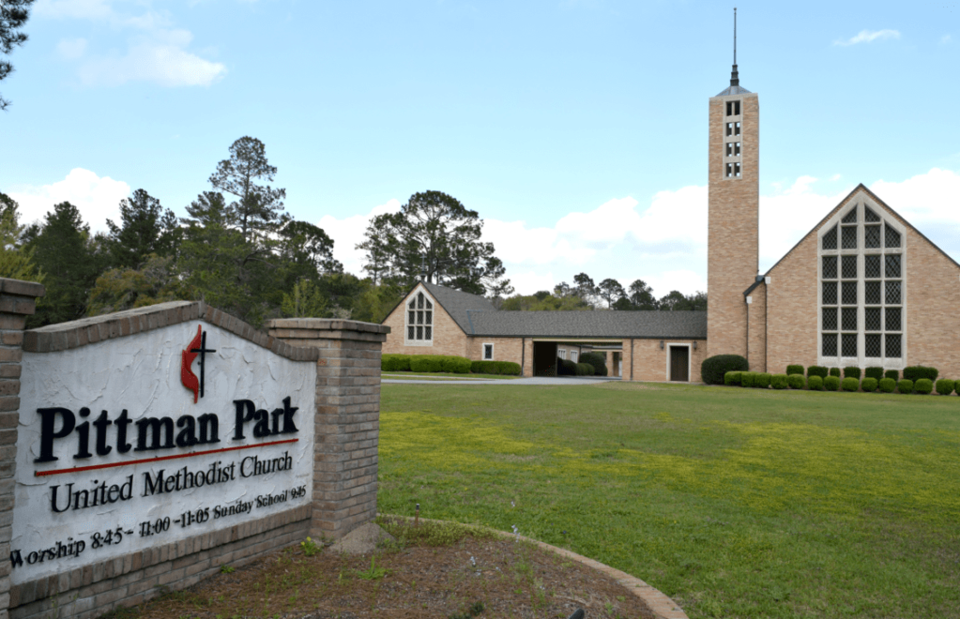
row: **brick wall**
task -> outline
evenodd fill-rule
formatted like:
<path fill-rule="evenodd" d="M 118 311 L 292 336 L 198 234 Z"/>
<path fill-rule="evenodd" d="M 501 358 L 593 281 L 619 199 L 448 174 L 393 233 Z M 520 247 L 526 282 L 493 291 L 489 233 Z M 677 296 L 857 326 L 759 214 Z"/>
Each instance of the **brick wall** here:
<path fill-rule="evenodd" d="M 768 340 L 767 333 L 768 326 L 767 319 L 767 287 L 765 283 L 761 283 L 750 293 L 751 303 L 747 304 L 741 295 L 741 301 L 747 306 L 749 339 L 747 359 L 751 370 L 758 372 L 766 372 L 766 361 Z"/>
<path fill-rule="evenodd" d="M 404 300 L 400 305 L 391 312 L 382 324 L 390 328 L 389 334 L 386 341 L 383 345 L 383 354 L 398 354 L 421 355 L 426 354 L 441 355 L 465 356 L 479 361 L 480 357 L 470 357 L 468 353 L 468 337 L 460 327 L 440 305 L 431 297 L 434 302 L 433 327 L 433 341 L 428 345 L 405 345 L 405 327 L 406 305 L 417 293 L 422 291 L 429 296 L 428 290 L 418 285 Z"/>
<path fill-rule="evenodd" d="M 314 507 L 310 532 L 316 536 L 340 537 L 359 525 L 374 520 L 376 512 L 381 356 L 381 346 L 390 331 L 388 326 L 351 321 L 307 318 L 273 320 L 268 322 L 270 335 L 298 346 L 305 346 L 318 350 L 317 371 L 317 403 L 314 482 Z"/>
<path fill-rule="evenodd" d="M 27 316 L 34 313 L 37 298 L 43 296 L 45 287 L 36 283 L 0 278 L 0 557 L 9 557 L 11 548 L 16 462 L 16 448 L 19 421 L 21 361 L 22 357 L 23 331 Z M 0 564 L 0 619 L 7 619 L 12 594 L 9 576 L 12 564 L 3 560 Z"/>
<path fill-rule="evenodd" d="M 631 340 L 627 339 L 624 342 L 623 368 L 624 380 L 629 380 L 659 382 L 669 381 L 668 353 L 670 345 L 690 345 L 690 382 L 701 382 L 700 367 L 707 354 L 707 348 L 705 340 L 676 340 L 664 339 L 664 348 L 660 350 L 660 340 L 654 339 L 634 339 L 631 348 Z M 697 349 L 693 350 L 693 342 L 697 341 Z M 633 361 L 631 375 L 631 352 Z"/>
<path fill-rule="evenodd" d="M 483 344 L 494 344 L 494 355 L 493 360 L 498 361 L 506 361 L 524 365 L 529 361 L 523 357 L 523 338 L 498 338 L 478 336 L 468 338 L 467 343 L 466 356 L 472 360 L 483 360 Z"/>
<path fill-rule="evenodd" d="M 742 292 L 754 282 L 758 267 L 759 230 L 759 102 L 756 94 L 714 98 L 709 101 L 708 176 L 708 293 L 709 297 L 708 338 L 710 354 L 746 354 L 746 313 Z M 732 99 L 740 99 L 742 103 L 742 131 L 741 135 L 743 172 L 741 178 L 729 179 L 724 177 L 725 102 Z"/>

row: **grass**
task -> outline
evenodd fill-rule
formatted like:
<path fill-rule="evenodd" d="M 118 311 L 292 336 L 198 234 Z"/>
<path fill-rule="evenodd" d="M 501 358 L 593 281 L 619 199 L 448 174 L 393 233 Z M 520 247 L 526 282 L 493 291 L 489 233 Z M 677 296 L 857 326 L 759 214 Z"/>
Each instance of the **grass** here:
<path fill-rule="evenodd" d="M 421 374 L 406 372 L 382 372 L 381 376 L 384 378 L 404 380 L 453 380 L 474 379 L 513 380 L 519 378 L 519 376 L 476 373 L 462 374 L 440 372 L 425 374 Z"/>
<path fill-rule="evenodd" d="M 410 516 L 419 502 L 422 517 L 481 524 L 508 531 L 514 526 L 524 535 L 567 548 L 640 577 L 675 599 L 691 617 L 879 617 L 960 616 L 960 397 L 944 397 L 793 391 L 777 392 L 731 388 L 609 383 L 580 387 L 436 386 L 386 385 L 382 386 L 379 511 Z"/>

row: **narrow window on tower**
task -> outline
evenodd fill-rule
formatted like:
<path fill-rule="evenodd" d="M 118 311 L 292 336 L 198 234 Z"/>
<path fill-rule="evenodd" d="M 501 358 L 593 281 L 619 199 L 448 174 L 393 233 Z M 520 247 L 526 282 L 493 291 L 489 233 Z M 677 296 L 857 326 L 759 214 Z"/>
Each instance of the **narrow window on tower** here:
<path fill-rule="evenodd" d="M 740 100 L 734 101 L 727 101 L 726 106 L 726 116 L 739 116 L 741 112 L 740 111 Z"/>
<path fill-rule="evenodd" d="M 740 177 L 741 175 L 741 165 L 738 161 L 733 164 L 734 166 L 734 176 L 736 177 Z"/>
<path fill-rule="evenodd" d="M 740 151 L 741 146 L 740 142 L 736 142 L 734 145 L 734 156 L 740 156 L 741 152 Z"/>
<path fill-rule="evenodd" d="M 726 136 L 732 136 L 733 134 L 733 123 L 726 123 Z"/>
<path fill-rule="evenodd" d="M 726 156 L 728 157 L 733 156 L 733 143 L 726 143 Z"/>
<path fill-rule="evenodd" d="M 741 132 L 741 124 L 740 122 L 736 122 L 735 124 L 734 122 L 734 135 L 740 136 Z"/>
<path fill-rule="evenodd" d="M 733 176 L 733 164 L 731 163 L 727 163 L 726 166 L 726 174 L 725 174 L 728 178 Z"/>

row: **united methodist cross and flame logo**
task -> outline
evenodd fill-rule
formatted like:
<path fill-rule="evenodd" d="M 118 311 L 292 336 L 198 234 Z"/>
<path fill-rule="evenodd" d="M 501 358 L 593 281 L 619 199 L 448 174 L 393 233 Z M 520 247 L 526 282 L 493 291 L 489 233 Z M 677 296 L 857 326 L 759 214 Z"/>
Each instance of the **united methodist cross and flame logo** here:
<path fill-rule="evenodd" d="M 207 332 L 202 330 L 202 325 L 198 325 L 197 334 L 182 352 L 181 375 L 181 381 L 186 388 L 193 392 L 194 403 L 198 403 L 198 398 L 204 397 L 205 369 L 205 353 L 213 353 L 217 350 L 206 348 L 206 340 Z M 199 355 L 199 378 L 192 370 L 192 364 Z"/>

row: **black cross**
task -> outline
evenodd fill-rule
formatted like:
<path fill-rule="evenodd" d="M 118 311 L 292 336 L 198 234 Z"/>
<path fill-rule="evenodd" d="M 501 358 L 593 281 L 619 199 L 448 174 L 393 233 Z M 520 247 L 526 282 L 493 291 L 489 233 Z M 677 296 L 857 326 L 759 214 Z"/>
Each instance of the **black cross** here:
<path fill-rule="evenodd" d="M 199 360 L 200 376 L 200 385 L 199 394 L 201 398 L 204 397 L 205 374 L 204 370 L 205 366 L 205 354 L 208 353 L 216 352 L 216 350 L 206 348 L 206 340 L 207 332 L 202 330 L 201 341 L 201 347 L 191 349 L 190 352 L 200 354 Z"/>

